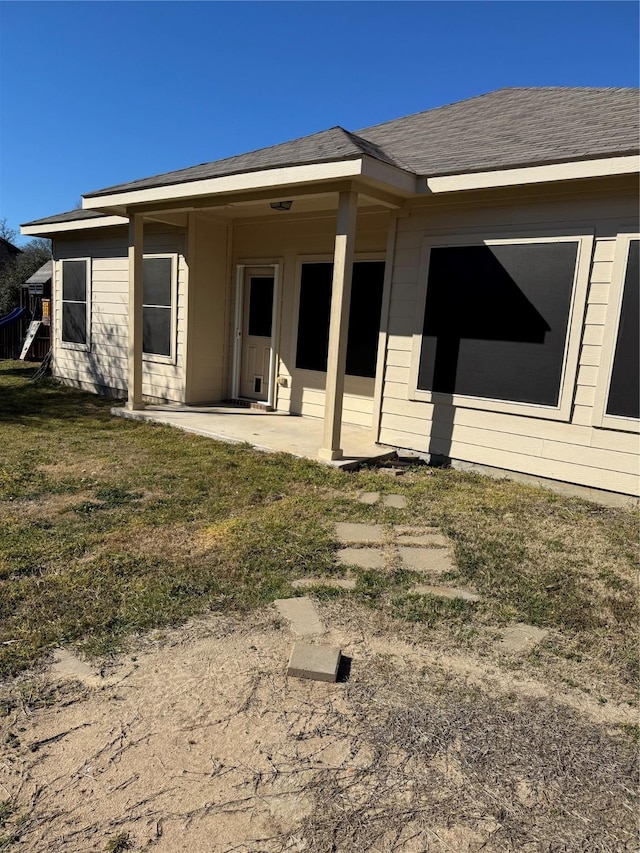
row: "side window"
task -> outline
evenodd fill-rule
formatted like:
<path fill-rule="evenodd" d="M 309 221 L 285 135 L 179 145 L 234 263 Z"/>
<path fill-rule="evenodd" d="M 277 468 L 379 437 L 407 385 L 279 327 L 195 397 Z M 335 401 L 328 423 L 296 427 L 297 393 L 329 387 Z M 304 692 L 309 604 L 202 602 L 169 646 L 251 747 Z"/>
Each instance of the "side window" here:
<path fill-rule="evenodd" d="M 353 267 L 349 326 L 347 341 L 346 375 L 375 377 L 378 339 L 384 278 L 384 261 L 355 261 Z M 325 372 L 327 368 L 329 324 L 332 284 L 333 264 L 328 262 L 303 264 L 301 274 L 296 360 L 296 368 Z"/>
<path fill-rule="evenodd" d="M 173 360 L 175 353 L 175 319 L 176 309 L 174 257 L 144 257 L 143 262 L 143 354 L 153 356 L 157 356 Z"/>
<path fill-rule="evenodd" d="M 90 313 L 88 279 L 89 259 L 75 259 L 61 261 L 62 277 L 62 312 L 61 335 L 62 342 L 75 345 L 81 349 L 89 346 L 89 319 Z"/>
<path fill-rule="evenodd" d="M 640 317 L 640 239 L 630 240 L 626 271 L 624 278 L 619 321 L 614 351 L 610 384 L 605 411 L 606 415 L 640 419 L 640 348 L 639 341 Z"/>

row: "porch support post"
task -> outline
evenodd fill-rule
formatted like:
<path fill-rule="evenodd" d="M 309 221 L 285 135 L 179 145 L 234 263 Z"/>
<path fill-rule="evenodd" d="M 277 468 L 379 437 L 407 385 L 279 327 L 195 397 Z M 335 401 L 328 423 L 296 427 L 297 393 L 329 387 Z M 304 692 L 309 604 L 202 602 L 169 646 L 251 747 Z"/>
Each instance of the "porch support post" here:
<path fill-rule="evenodd" d="M 142 318 L 143 294 L 143 216 L 131 213 L 129 219 L 129 231 L 128 254 L 129 276 L 128 325 L 128 389 L 127 410 L 140 410 L 144 408 L 142 397 L 142 352 L 143 322 Z"/>
<path fill-rule="evenodd" d="M 321 459 L 332 460 L 342 458 L 343 452 L 340 445 L 349 316 L 358 195 L 352 191 L 339 193 L 339 199 L 334 257 L 327 368 L 323 438 L 323 442 L 318 454 Z"/>

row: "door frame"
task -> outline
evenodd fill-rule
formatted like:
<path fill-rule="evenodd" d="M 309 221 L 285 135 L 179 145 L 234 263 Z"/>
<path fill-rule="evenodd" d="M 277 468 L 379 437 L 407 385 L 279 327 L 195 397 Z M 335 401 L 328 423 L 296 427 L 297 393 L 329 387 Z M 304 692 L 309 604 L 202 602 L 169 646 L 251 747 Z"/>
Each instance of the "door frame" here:
<path fill-rule="evenodd" d="M 277 357 L 277 343 L 279 336 L 280 271 L 282 265 L 281 261 L 246 260 L 236 264 L 234 340 L 232 379 L 232 399 L 240 399 L 240 384 L 243 338 L 245 282 L 246 273 L 253 269 L 263 271 L 270 268 L 273 272 L 274 284 L 273 295 L 270 352 L 268 378 L 267 407 L 271 409 L 275 408 Z"/>

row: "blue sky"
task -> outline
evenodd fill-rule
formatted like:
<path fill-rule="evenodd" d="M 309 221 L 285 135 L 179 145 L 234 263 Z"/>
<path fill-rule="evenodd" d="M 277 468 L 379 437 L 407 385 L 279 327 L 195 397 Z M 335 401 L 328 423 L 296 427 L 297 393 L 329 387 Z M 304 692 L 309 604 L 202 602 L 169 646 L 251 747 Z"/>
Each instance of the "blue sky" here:
<path fill-rule="evenodd" d="M 225 157 L 339 125 L 353 130 L 506 86 L 537 85 L 638 86 L 638 3 L 632 2 L 292 2 L 98 2 L 0 2 L 0 215 L 12 225 L 75 207 L 82 193 L 121 182 Z"/>

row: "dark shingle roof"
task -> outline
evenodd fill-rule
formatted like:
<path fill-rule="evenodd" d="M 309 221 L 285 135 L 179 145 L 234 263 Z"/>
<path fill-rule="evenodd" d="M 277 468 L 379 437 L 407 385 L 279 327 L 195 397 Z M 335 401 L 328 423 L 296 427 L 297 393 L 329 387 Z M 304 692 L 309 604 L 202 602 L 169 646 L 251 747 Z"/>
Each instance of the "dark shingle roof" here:
<path fill-rule="evenodd" d="M 357 131 L 360 136 L 379 145 L 417 174 L 432 176 L 622 155 L 636 152 L 639 147 L 639 90 L 618 88 L 510 88 L 497 91 Z"/>
<path fill-rule="evenodd" d="M 78 208 L 73 210 L 54 215 L 26 223 L 22 223 L 22 227 L 38 225 L 61 223 L 85 219 L 91 219 L 104 217 L 106 215 L 98 211 Z"/>
<path fill-rule="evenodd" d="M 244 173 L 286 166 L 305 165 L 322 162 L 332 162 L 360 158 L 364 153 L 395 166 L 395 161 L 371 141 L 362 139 L 340 127 L 334 128 L 291 141 L 240 155 L 102 189 L 85 194 L 90 197 L 131 190 L 148 188 Z"/>

